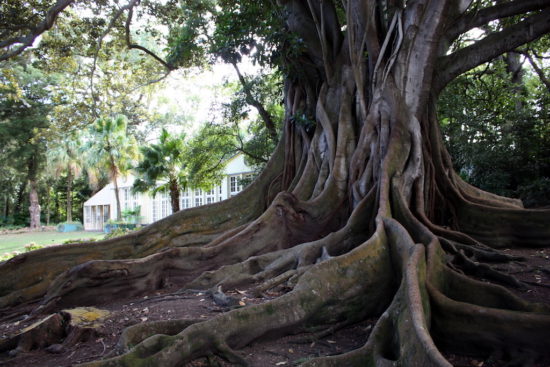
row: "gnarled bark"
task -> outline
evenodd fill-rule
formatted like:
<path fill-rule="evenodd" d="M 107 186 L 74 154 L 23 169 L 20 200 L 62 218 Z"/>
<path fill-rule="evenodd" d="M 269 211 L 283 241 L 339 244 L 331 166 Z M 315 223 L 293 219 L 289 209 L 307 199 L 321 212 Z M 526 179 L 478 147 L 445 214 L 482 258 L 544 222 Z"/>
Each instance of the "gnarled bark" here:
<path fill-rule="evenodd" d="M 491 265 L 521 260 L 498 250 L 503 247 L 548 246 L 550 211 L 523 210 L 521 202 L 481 191 L 462 181 L 455 173 L 439 132 L 434 106 L 437 92 L 455 71 L 482 63 L 485 54 L 470 58 L 464 65 L 450 65 L 447 60 L 463 58 L 467 50 L 445 57 L 445 39 L 463 25 L 460 20 L 468 1 L 424 0 L 401 2 L 349 0 L 345 3 L 347 33 L 343 33 L 332 1 L 279 1 L 287 9 L 289 29 L 298 33 L 307 48 L 303 56 L 310 68 L 304 76 L 288 79 L 285 95 L 286 119 L 281 144 L 261 178 L 241 195 L 222 203 L 177 213 L 135 234 L 97 244 L 73 245 L 22 256 L 0 266 L 2 271 L 18 276 L 2 289 L 4 307 L 42 297 L 34 312 L 36 316 L 73 305 L 106 302 L 112 293 L 139 296 L 172 282 L 184 289 L 251 287 L 256 295 L 283 283 L 291 291 L 269 302 L 232 310 L 207 321 L 187 320 L 141 324 L 128 329 L 109 358 L 85 364 L 89 366 L 178 366 L 204 356 L 217 355 L 238 366 L 248 363 L 236 350 L 262 337 L 274 337 L 319 326 L 328 329 L 376 316 L 379 320 L 362 348 L 340 355 L 311 359 L 304 366 L 450 366 L 442 352 L 482 355 L 521 353 L 549 359 L 546 341 L 550 339 L 550 305 L 526 302 L 508 288 L 527 286 Z M 498 7 L 505 12 L 544 9 L 522 21 L 533 25 L 530 33 L 513 39 L 513 44 L 526 42 L 545 32 L 548 3 L 532 1 L 528 7 Z M 315 117 L 315 131 L 309 134 L 293 117 L 301 111 Z M 510 42 L 509 36 L 524 22 L 506 29 L 504 43 Z M 485 50 L 487 39 L 478 45 Z"/>

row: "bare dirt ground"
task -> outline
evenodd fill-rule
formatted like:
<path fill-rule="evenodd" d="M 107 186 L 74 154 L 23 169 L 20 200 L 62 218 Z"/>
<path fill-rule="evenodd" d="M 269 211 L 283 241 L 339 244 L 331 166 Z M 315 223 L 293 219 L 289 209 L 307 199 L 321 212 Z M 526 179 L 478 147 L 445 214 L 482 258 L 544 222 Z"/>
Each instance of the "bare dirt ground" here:
<path fill-rule="evenodd" d="M 115 346 L 124 328 L 137 323 L 160 320 L 187 319 L 209 319 L 229 310 L 218 307 L 207 293 L 195 293 L 175 294 L 176 288 L 162 290 L 137 299 L 125 299 L 112 303 L 95 306 L 110 312 L 93 335 L 69 348 L 38 349 L 12 356 L 8 353 L 0 354 L 0 366 L 25 366 L 58 367 L 69 366 L 105 357 Z M 271 340 L 259 340 L 237 352 L 252 366 L 293 366 L 313 357 L 337 354 L 352 350 L 364 345 L 377 319 L 368 319 L 360 323 L 348 326 L 322 337 L 317 337 L 313 334 L 298 334 Z M 526 261 L 514 263 L 503 267 L 502 270 L 513 274 L 528 285 L 525 289 L 515 291 L 522 297 L 531 301 L 550 303 L 550 249 L 525 249 L 523 250 L 506 250 L 507 253 L 525 257 Z M 445 354 L 449 361 L 455 366 L 495 367 L 508 365 L 546 367 L 550 366 L 550 360 L 528 361 L 524 360 L 511 364 L 497 356 L 462 356 Z M 17 316 L 7 318 L 8 312 L 0 312 L 0 340 L 33 323 L 22 318 L 31 311 L 31 306 L 17 309 Z M 239 299 L 246 305 L 265 302 L 282 294 L 287 289 L 279 288 L 265 293 L 262 298 L 253 298 L 244 290 L 228 290 L 228 294 Z M 221 359 L 214 358 L 209 360 L 203 359 L 192 362 L 186 366 L 231 366 Z"/>

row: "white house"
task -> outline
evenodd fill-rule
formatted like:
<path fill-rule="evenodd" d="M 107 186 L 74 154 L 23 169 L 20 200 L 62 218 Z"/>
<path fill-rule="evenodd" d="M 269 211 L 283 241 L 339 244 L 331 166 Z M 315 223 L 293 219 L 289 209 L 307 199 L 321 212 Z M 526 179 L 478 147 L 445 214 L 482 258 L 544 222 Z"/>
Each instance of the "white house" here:
<path fill-rule="evenodd" d="M 192 190 L 188 189 L 180 194 L 180 210 L 212 203 L 224 200 L 239 193 L 243 188 L 241 184 L 241 179 L 251 177 L 253 170 L 245 164 L 243 155 L 239 154 L 229 159 L 225 167 L 224 177 L 219 185 L 208 191 L 198 189 Z M 128 175 L 117 180 L 122 210 L 140 208 L 141 224 L 149 224 L 172 214 L 169 193 L 160 193 L 153 197 L 146 193 L 132 194 L 131 190 L 135 177 Z M 84 203 L 84 230 L 103 230 L 104 225 L 109 219 L 116 220 L 117 206 L 114 187 L 114 183 L 110 183 Z"/>

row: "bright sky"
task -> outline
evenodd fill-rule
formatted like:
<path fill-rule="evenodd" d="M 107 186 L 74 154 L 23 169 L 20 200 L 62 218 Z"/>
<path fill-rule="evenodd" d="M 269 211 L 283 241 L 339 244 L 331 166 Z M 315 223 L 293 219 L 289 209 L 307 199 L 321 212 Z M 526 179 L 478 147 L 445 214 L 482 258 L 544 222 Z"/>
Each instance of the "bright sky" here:
<path fill-rule="evenodd" d="M 211 70 L 195 70 L 186 72 L 180 71 L 172 72 L 165 82 L 165 87 L 159 91 L 155 92 L 149 109 L 162 113 L 171 112 L 185 115 L 189 118 L 190 124 L 186 129 L 187 134 L 194 134 L 200 126 L 206 122 L 222 118 L 216 111 L 224 102 L 229 102 L 230 98 L 222 88 L 224 81 L 238 81 L 236 73 L 232 66 L 224 63 L 219 63 L 212 66 Z M 238 65 L 245 74 L 255 73 L 256 68 L 248 59 Z M 172 127 L 173 133 L 178 127 Z"/>

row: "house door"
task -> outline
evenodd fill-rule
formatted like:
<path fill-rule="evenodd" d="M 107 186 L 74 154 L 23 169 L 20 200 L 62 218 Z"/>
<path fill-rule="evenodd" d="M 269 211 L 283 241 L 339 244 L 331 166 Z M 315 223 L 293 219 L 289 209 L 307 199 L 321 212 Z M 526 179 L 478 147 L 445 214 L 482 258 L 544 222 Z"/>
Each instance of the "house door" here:
<path fill-rule="evenodd" d="M 91 228 L 92 230 L 96 230 L 97 228 L 96 219 L 96 215 L 97 207 L 95 206 L 91 206 Z"/>
<path fill-rule="evenodd" d="M 94 206 L 95 211 L 94 222 L 94 229 L 96 230 L 100 230 L 104 227 L 103 226 L 102 207 L 103 206 Z"/>
<path fill-rule="evenodd" d="M 104 205 L 103 207 L 102 205 L 103 212 L 102 223 L 100 229 L 102 230 L 104 229 L 104 225 L 110 218 L 110 205 Z"/>

